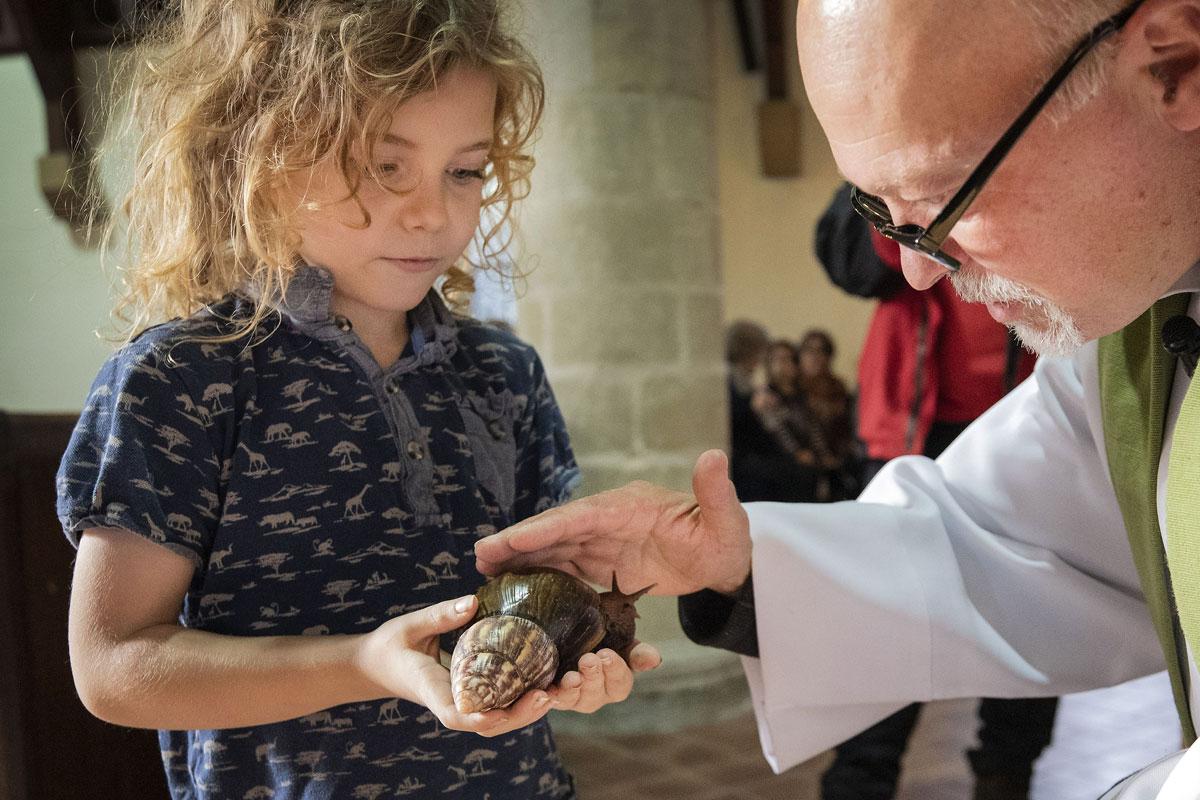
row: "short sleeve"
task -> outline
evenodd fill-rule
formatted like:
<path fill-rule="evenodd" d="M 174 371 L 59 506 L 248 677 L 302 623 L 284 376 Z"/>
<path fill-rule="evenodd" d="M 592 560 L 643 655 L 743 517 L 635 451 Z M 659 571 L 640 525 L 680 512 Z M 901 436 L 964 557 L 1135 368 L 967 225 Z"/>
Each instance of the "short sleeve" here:
<path fill-rule="evenodd" d="M 516 461 L 517 479 L 514 513 L 515 522 L 566 502 L 580 482 L 581 476 L 570 445 L 565 423 L 539 358 L 534 353 L 530 363 L 529 394 L 517 438 L 518 449 Z"/>
<path fill-rule="evenodd" d="M 67 538 L 78 548 L 80 534 L 89 528 L 106 527 L 126 529 L 190 558 L 197 567 L 205 564 L 219 517 L 220 461 L 216 454 L 210 417 L 195 400 L 181 374 L 160 358 L 157 349 L 132 343 L 108 360 L 98 375 L 60 465 L 57 478 L 57 512 Z"/>

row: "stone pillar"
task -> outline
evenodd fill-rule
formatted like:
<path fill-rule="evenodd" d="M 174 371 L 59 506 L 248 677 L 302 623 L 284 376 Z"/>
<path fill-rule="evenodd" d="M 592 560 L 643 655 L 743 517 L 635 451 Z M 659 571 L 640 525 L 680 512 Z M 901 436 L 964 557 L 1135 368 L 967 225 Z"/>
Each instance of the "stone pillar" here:
<path fill-rule="evenodd" d="M 518 305 L 519 332 L 539 348 L 562 408 L 584 476 L 583 495 L 642 479 L 690 492 L 691 465 L 703 449 L 728 446 L 726 392 L 724 375 L 710 33 L 711 2 L 697 0 L 523 0 L 525 38 L 542 65 L 547 83 L 547 112 L 537 149 L 532 193 L 520 212 L 521 265 L 531 272 Z M 640 604 L 639 637 L 664 649 L 664 667 L 638 680 L 637 699 L 598 716 L 619 730 L 666 728 L 709 719 L 723 710 L 696 703 L 696 693 L 731 695 L 738 709 L 745 707 L 740 668 L 732 655 L 691 645 L 679 630 L 673 598 L 646 598 Z M 668 687 L 687 686 L 688 703 L 700 716 L 692 719 Z"/>

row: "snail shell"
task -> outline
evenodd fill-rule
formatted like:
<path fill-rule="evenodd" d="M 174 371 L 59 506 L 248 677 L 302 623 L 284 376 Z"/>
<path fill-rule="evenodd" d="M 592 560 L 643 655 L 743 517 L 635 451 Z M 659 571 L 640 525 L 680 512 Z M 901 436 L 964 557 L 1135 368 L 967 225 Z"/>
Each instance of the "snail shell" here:
<path fill-rule="evenodd" d="M 613 579 L 613 592 L 598 593 L 581 580 L 551 568 L 505 573 L 489 581 L 476 592 L 479 603 L 475 618 L 458 640 L 450 662 L 452 691 L 458 711 L 468 713 L 506 707 L 530 690 L 546 688 L 575 666 L 581 655 L 608 646 L 627 660 L 634 640 L 636 611 L 633 604 L 649 587 L 631 595 L 621 594 Z"/>

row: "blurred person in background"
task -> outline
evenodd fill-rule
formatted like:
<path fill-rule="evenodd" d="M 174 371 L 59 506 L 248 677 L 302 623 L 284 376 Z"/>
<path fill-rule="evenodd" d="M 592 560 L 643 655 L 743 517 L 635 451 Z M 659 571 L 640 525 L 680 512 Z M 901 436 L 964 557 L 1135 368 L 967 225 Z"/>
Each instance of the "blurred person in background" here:
<path fill-rule="evenodd" d="M 800 389 L 821 433 L 827 452 L 822 464 L 833 486 L 830 500 L 853 499 L 861 487 L 861 464 L 855 441 L 853 400 L 845 384 L 832 370 L 836 347 L 831 335 L 823 329 L 810 329 L 801 338 L 799 345 Z"/>
<path fill-rule="evenodd" d="M 730 324 L 726 336 L 726 354 L 730 407 L 730 477 L 741 497 L 770 501 L 800 501 L 811 498 L 817 488 L 815 471 L 803 465 L 795 456 L 798 445 L 787 438 L 781 401 L 771 399 L 776 393 L 764 386 L 770 340 L 764 327 L 756 323 L 740 320 Z M 783 365 L 783 374 L 790 374 L 791 378 L 783 378 L 776 372 L 776 379 L 794 384 L 795 369 Z M 774 406 L 781 406 L 781 411 L 776 413 Z"/>
<path fill-rule="evenodd" d="M 802 366 L 802 350 L 787 340 L 777 340 L 771 344 L 767 359 L 767 384 L 755 392 L 752 407 L 780 447 L 792 456 L 804 470 L 812 475 L 812 493 L 798 499 L 808 502 L 827 502 L 852 497 L 858 486 L 853 472 L 853 441 L 849 417 L 849 398 L 843 383 L 828 371 L 828 359 L 815 375 L 805 375 Z M 825 352 L 832 352 L 832 341 L 826 336 L 818 346 Z"/>

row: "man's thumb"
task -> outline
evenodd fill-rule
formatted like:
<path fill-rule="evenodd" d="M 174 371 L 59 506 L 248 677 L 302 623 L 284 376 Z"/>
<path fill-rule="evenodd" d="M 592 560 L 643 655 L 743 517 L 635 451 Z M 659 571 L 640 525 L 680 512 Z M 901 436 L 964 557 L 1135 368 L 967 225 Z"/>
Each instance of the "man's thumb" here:
<path fill-rule="evenodd" d="M 693 474 L 693 491 L 704 515 L 723 515 L 731 513 L 738 505 L 736 491 L 729 477 L 729 463 L 726 454 L 720 450 L 715 449 L 706 451 L 699 456 L 695 464 Z"/>

